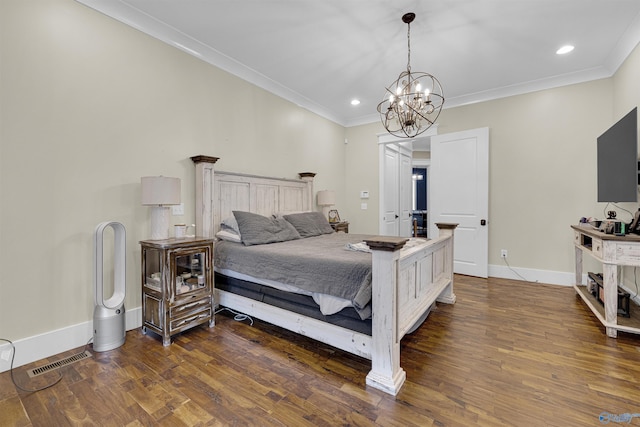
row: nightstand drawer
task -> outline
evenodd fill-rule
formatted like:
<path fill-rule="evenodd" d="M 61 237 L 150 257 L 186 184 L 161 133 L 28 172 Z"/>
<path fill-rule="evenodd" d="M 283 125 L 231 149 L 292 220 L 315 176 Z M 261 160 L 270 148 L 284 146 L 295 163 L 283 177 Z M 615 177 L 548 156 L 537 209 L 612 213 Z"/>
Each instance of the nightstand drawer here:
<path fill-rule="evenodd" d="M 188 302 L 178 305 L 170 307 L 170 318 L 186 315 L 185 314 L 211 307 L 211 296 L 206 296 L 206 297 Z"/>
<path fill-rule="evenodd" d="M 210 305 L 207 309 L 182 317 L 173 319 L 170 321 L 169 330 L 172 332 L 182 329 L 187 329 L 210 320 L 212 315 Z"/>

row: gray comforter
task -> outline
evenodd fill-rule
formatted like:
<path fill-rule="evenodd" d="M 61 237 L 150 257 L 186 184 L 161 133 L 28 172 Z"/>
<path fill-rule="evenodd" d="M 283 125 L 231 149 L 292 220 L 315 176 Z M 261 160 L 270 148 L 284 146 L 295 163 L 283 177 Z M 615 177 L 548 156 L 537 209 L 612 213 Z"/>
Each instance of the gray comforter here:
<path fill-rule="evenodd" d="M 344 247 L 349 243 L 359 243 L 374 236 L 339 233 L 334 233 L 283 242 L 251 246 L 225 241 L 216 242 L 214 263 L 217 268 L 228 269 L 258 278 L 271 280 L 295 286 L 308 291 L 327 294 L 350 300 L 363 319 L 370 313 L 370 303 L 372 292 L 371 253 L 349 250 Z"/>

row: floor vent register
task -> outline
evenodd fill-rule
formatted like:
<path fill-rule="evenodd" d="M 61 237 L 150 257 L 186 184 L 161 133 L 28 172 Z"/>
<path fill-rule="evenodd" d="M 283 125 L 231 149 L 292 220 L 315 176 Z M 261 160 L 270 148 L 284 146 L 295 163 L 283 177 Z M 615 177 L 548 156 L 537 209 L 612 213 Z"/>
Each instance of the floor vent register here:
<path fill-rule="evenodd" d="M 28 375 L 32 378 L 43 374 L 63 367 L 82 360 L 92 357 L 92 355 L 89 351 L 85 351 L 81 352 L 58 361 L 47 364 L 47 365 L 32 369 L 27 371 Z"/>

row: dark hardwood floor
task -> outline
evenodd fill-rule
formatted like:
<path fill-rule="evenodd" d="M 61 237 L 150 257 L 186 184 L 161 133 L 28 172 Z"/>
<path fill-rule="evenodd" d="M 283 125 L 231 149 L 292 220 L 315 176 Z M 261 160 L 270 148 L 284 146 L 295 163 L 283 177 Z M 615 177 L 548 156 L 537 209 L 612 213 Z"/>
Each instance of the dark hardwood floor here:
<path fill-rule="evenodd" d="M 455 290 L 458 299 L 455 305 L 439 304 L 423 326 L 402 341 L 401 364 L 407 372 L 407 382 L 395 398 L 365 386 L 368 361 L 258 321 L 252 326 L 218 314 L 215 328 L 200 327 L 176 337 L 172 345 L 165 349 L 159 340 L 142 334 L 139 330 L 129 331 L 124 346 L 61 368 L 63 379 L 51 388 L 30 394 L 15 389 L 8 372 L 0 374 L 0 426 L 53 426 L 86 425 L 115 426 L 159 425 L 182 426 L 218 425 L 303 426 L 368 425 L 401 426 L 597 426 L 606 423 L 640 425 L 640 336 L 620 333 L 618 340 L 606 337 L 604 330 L 571 288 L 498 279 L 480 279 L 456 275 Z M 76 350 L 14 370 L 15 376 L 21 385 L 34 388 L 56 377 L 54 371 L 30 380 L 25 371 L 83 350 Z M 619 416 L 631 415 L 629 419 L 598 419 L 603 412 Z"/>

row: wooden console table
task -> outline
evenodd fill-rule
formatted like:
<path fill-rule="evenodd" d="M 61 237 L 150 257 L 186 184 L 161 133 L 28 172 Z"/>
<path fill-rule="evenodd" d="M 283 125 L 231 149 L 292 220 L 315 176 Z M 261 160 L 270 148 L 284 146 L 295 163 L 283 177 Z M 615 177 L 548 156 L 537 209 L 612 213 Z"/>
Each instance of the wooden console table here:
<path fill-rule="evenodd" d="M 630 304 L 630 318 L 618 317 L 618 279 L 617 274 L 619 266 L 640 266 L 640 235 L 617 236 L 612 234 L 605 234 L 591 227 L 572 225 L 574 232 L 575 260 L 575 283 L 574 287 L 577 293 L 606 328 L 606 334 L 610 337 L 616 338 L 618 331 L 640 334 L 640 310 L 634 303 Z M 603 278 L 604 308 L 582 283 L 583 267 L 583 252 L 588 254 L 603 264 Z"/>

